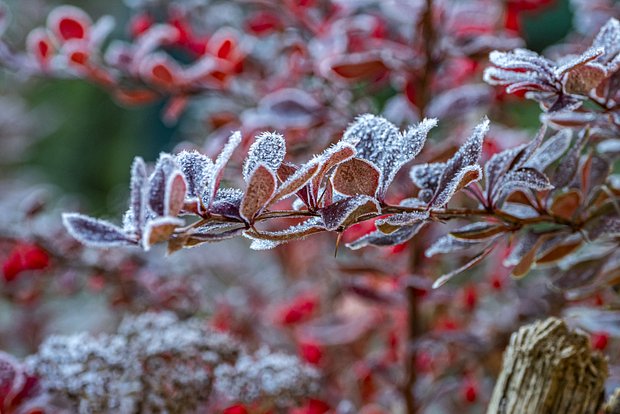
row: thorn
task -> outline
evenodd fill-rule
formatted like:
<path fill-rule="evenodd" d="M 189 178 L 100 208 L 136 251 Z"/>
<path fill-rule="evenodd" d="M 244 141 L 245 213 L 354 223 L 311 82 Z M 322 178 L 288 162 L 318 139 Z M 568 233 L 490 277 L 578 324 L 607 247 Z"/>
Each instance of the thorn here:
<path fill-rule="evenodd" d="M 334 257 L 337 257 L 338 250 L 343 233 L 341 232 L 339 232 L 337 238 L 334 253 Z"/>

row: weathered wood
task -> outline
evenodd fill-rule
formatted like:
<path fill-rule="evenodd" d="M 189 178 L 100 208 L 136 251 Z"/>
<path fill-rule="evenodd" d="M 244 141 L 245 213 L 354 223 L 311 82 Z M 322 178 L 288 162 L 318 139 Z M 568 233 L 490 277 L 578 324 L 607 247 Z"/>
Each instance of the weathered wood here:
<path fill-rule="evenodd" d="M 549 319 L 525 326 L 512 334 L 509 345 L 504 354 L 502 370 L 496 383 L 487 414 L 596 414 L 602 407 L 604 395 L 604 383 L 608 376 L 608 369 L 606 360 L 600 352 L 591 350 L 588 336 L 570 330 L 562 320 L 554 318 Z"/>

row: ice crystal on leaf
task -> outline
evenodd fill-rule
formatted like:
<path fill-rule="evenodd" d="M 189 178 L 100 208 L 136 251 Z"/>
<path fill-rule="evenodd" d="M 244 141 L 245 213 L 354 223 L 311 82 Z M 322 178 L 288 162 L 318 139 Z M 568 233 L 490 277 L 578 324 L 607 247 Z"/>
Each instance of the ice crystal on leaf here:
<path fill-rule="evenodd" d="M 286 152 L 286 144 L 283 136 L 276 133 L 265 132 L 257 136 L 254 142 L 249 149 L 247 158 L 243 167 L 243 177 L 246 182 L 249 182 L 251 176 L 260 163 L 261 164 L 275 174 L 284 159 Z"/>
<path fill-rule="evenodd" d="M 505 86 L 508 93 L 528 91 L 526 96 L 539 102 L 543 109 L 551 113 L 559 111 L 569 111 L 575 109 L 594 92 L 600 96 L 598 88 L 617 71 L 620 66 L 618 39 L 620 39 L 620 24 L 612 17 L 601 29 L 590 47 L 581 54 L 562 58 L 559 62 L 554 62 L 526 49 L 518 49 L 508 52 L 495 51 L 490 53 L 489 58 L 494 67 L 487 68 L 484 73 L 484 79 L 488 84 Z"/>
<path fill-rule="evenodd" d="M 94 219 L 77 213 L 65 213 L 63 216 L 63 222 L 68 231 L 74 238 L 87 245 L 104 248 L 118 246 L 134 244 L 136 241 L 126 234 L 123 229 L 103 220 Z"/>
<path fill-rule="evenodd" d="M 379 200 L 383 199 L 388 187 L 402 166 L 416 157 L 424 145 L 428 133 L 438 122 L 434 119 L 425 119 L 415 126 L 411 126 L 404 132 L 399 131 L 393 124 L 381 117 L 367 114 L 359 117 L 348 127 L 343 136 L 343 141 L 355 145 L 357 156 L 370 162 L 381 172 L 379 188 L 376 195 Z"/>
<path fill-rule="evenodd" d="M 440 177 L 434 194 L 429 203 L 430 207 L 441 207 L 448 203 L 456 191 L 472 182 L 478 181 L 482 176 L 482 171 L 478 163 L 482 150 L 482 145 L 484 138 L 489 128 L 489 120 L 485 118 L 482 122 L 475 127 L 472 134 L 451 159 L 446 162 L 441 177 Z M 415 171 L 410 175 L 416 175 Z"/>

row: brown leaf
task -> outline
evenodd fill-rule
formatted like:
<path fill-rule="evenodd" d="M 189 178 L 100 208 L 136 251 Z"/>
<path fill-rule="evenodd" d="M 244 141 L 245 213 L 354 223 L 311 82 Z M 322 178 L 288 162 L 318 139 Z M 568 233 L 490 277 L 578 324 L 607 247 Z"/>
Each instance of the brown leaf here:
<path fill-rule="evenodd" d="M 276 188 L 276 177 L 269 169 L 260 164 L 254 171 L 249 178 L 247 188 L 241 203 L 239 211 L 242 218 L 252 224 L 256 216 L 268 203 L 274 195 Z"/>
<path fill-rule="evenodd" d="M 357 158 L 353 158 L 339 165 L 335 172 L 332 180 L 335 190 L 345 195 L 350 196 L 361 194 L 370 196 L 374 196 L 379 185 L 380 173 L 371 163 L 363 159 Z"/>
<path fill-rule="evenodd" d="M 313 178 L 311 182 L 312 188 L 312 195 L 314 198 L 315 203 L 318 198 L 318 193 L 320 189 L 323 179 L 328 172 L 339 164 L 348 160 L 354 157 L 356 152 L 355 148 L 351 145 L 346 143 L 340 143 L 337 147 L 333 147 L 329 149 L 320 157 L 321 161 L 319 170 Z"/>
<path fill-rule="evenodd" d="M 580 191 L 576 190 L 571 190 L 567 192 L 562 194 L 555 198 L 551 207 L 550 210 L 553 214 L 559 217 L 569 220 L 572 218 L 579 207 L 582 199 Z"/>
<path fill-rule="evenodd" d="M 357 62 L 351 58 L 349 62 L 345 61 L 332 65 L 331 70 L 340 76 L 349 80 L 358 80 L 362 79 L 375 78 L 380 76 L 386 72 L 387 68 L 382 60 L 378 59 L 368 60 Z"/>
<path fill-rule="evenodd" d="M 607 72 L 602 66 L 595 64 L 585 64 L 571 70 L 567 73 L 564 85 L 566 92 L 574 94 L 587 95 L 589 91 L 599 85 L 607 76 Z"/>
<path fill-rule="evenodd" d="M 162 217 L 149 221 L 147 224 L 143 236 L 143 246 L 146 251 L 154 244 L 168 240 L 174 232 L 176 228 L 184 224 L 182 220 L 176 218 L 166 217 Z"/>
<path fill-rule="evenodd" d="M 535 257 L 538 250 L 542 245 L 551 235 L 541 235 L 538 239 L 534 244 L 530 250 L 524 255 L 522 257 L 518 264 L 514 267 L 510 275 L 515 278 L 520 278 L 526 275 L 529 271 L 534 262 Z"/>
<path fill-rule="evenodd" d="M 278 176 L 282 179 L 283 183 L 278 189 L 272 200 L 272 202 L 282 199 L 296 192 L 306 185 L 318 171 L 320 166 L 317 162 L 310 165 L 306 165 L 296 170 L 291 170 L 292 166 L 282 164 L 278 172 Z M 281 171 L 283 166 L 287 171 Z M 286 176 L 286 180 L 281 178 Z"/>
<path fill-rule="evenodd" d="M 542 256 L 536 260 L 536 264 L 547 264 L 555 262 L 563 258 L 576 250 L 584 243 L 580 240 L 575 242 L 565 244 L 561 244 L 552 248 L 547 250 Z"/>
<path fill-rule="evenodd" d="M 166 198 L 168 203 L 167 210 L 167 215 L 174 217 L 178 215 L 183 207 L 187 188 L 187 184 L 184 177 L 181 173 L 174 173 L 168 180 L 166 191 Z"/>

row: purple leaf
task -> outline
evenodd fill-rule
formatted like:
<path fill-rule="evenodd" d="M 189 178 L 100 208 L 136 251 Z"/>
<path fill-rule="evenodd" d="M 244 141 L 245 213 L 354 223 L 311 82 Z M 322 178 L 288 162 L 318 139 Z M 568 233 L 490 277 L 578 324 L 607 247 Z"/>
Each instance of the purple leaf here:
<path fill-rule="evenodd" d="M 375 224 L 376 226 L 381 232 L 389 234 L 396 230 L 400 227 L 405 226 L 409 226 L 428 219 L 431 214 L 427 211 L 422 211 L 420 212 L 407 212 L 395 214 L 390 216 L 386 218 L 377 220 Z"/>
<path fill-rule="evenodd" d="M 510 148 L 495 154 L 487 161 L 484 167 L 485 183 L 485 193 L 490 202 L 491 196 L 496 188 L 496 184 L 501 181 L 503 177 L 510 169 L 518 155 L 523 151 L 526 146 L 525 144 L 514 148 Z"/>
<path fill-rule="evenodd" d="M 512 193 L 517 190 L 530 189 L 536 191 L 540 191 L 554 188 L 553 187 L 546 176 L 537 170 L 530 168 L 522 168 L 518 170 L 508 172 L 503 178 L 501 182 L 497 187 L 492 199 L 494 204 L 500 204 Z"/>
<path fill-rule="evenodd" d="M 146 203 L 148 187 L 148 180 L 145 163 L 141 157 L 135 157 L 131 168 L 130 197 L 130 204 L 129 211 L 130 219 L 127 223 L 129 227 L 124 230 L 129 233 L 134 233 L 140 235 L 145 224 L 148 213 L 147 203 Z"/>
<path fill-rule="evenodd" d="M 294 240 L 300 240 L 310 235 L 321 232 L 326 231 L 326 229 L 322 221 L 319 217 L 313 217 L 303 222 L 280 231 L 269 232 L 265 231 L 258 232 L 250 230 L 244 231 L 244 236 L 252 240 L 251 249 L 256 250 L 264 250 L 273 248 L 281 244 Z"/>
<path fill-rule="evenodd" d="M 434 198 L 434 200 L 430 203 L 431 207 L 442 207 L 447 204 L 456 192 L 473 182 L 479 181 L 482 176 L 482 171 L 479 165 L 470 165 L 462 168 L 457 173 L 443 188 Z"/>
<path fill-rule="evenodd" d="M 203 202 L 202 198 L 208 183 L 211 179 L 213 174 L 214 165 L 211 159 L 197 151 L 183 151 L 175 156 L 176 161 L 184 175 L 187 183 L 187 195 L 190 201 L 199 200 L 201 205 Z"/>
<path fill-rule="evenodd" d="M 149 196 L 148 194 L 149 205 L 152 211 L 158 216 L 166 216 L 170 206 L 167 196 L 171 194 L 169 187 L 170 183 L 169 180 L 172 175 L 178 171 L 175 161 L 169 154 L 161 153 L 154 170 L 149 179 Z"/>
<path fill-rule="evenodd" d="M 430 190 L 433 194 L 436 190 L 443 173 L 446 168 L 446 163 L 429 163 L 427 164 L 420 164 L 412 166 L 410 170 L 410 177 L 414 184 L 422 190 Z"/>
<path fill-rule="evenodd" d="M 380 206 L 376 199 L 363 195 L 358 195 L 353 197 L 349 197 L 332 204 L 319 210 L 326 229 L 332 231 L 345 228 L 353 223 L 362 216 L 374 216 L 380 212 Z"/>
<path fill-rule="evenodd" d="M 229 188 L 223 188 L 218 191 L 217 198 L 213 201 L 210 213 L 217 214 L 230 218 L 241 219 L 239 211 L 240 205 L 243 198 L 244 194 L 241 190 Z"/>
<path fill-rule="evenodd" d="M 64 225 L 72 237 L 86 245 L 96 247 L 101 247 L 105 248 L 110 247 L 132 245 L 136 244 L 136 240 L 128 235 L 120 228 L 106 221 L 96 219 L 75 213 L 64 213 L 62 217 Z"/>
<path fill-rule="evenodd" d="M 415 236 L 426 223 L 425 221 L 421 221 L 411 226 L 404 226 L 389 234 L 386 234 L 380 231 L 375 231 L 363 236 L 358 239 L 347 244 L 347 247 L 353 250 L 357 250 L 367 246 L 393 246 L 406 242 Z"/>
<path fill-rule="evenodd" d="M 481 155 L 483 139 L 489 128 L 489 121 L 486 117 L 475 128 L 472 134 L 451 159 L 446 162 L 446 166 L 438 184 L 436 192 L 429 204 L 431 207 L 441 207 L 446 204 L 462 184 L 463 180 L 471 176 L 473 181 L 478 181 L 483 173 L 477 163 Z"/>
<path fill-rule="evenodd" d="M 532 168 L 541 172 L 544 172 L 547 167 L 562 156 L 566 150 L 570 147 L 572 132 L 568 129 L 564 129 L 555 134 L 541 145 L 535 152 L 523 165 L 523 166 Z"/>

